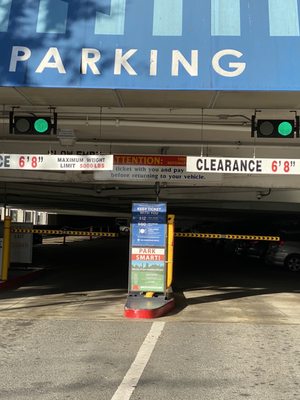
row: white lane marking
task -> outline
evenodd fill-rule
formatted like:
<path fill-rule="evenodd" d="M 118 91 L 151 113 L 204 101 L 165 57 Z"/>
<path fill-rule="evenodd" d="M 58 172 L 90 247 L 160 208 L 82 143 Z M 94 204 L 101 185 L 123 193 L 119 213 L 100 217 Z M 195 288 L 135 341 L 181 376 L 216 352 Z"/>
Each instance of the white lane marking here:
<path fill-rule="evenodd" d="M 124 378 L 111 400 L 129 400 L 134 391 L 145 368 L 148 362 L 155 347 L 156 343 L 164 328 L 165 322 L 154 322 L 151 327 L 151 328 L 139 350 L 135 359 L 131 365 Z"/>

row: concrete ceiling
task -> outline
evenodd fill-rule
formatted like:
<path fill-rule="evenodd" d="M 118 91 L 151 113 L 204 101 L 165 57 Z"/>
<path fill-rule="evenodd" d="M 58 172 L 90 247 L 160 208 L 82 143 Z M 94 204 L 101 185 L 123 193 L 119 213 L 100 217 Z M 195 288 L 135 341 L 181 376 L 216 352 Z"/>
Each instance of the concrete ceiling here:
<path fill-rule="evenodd" d="M 300 97 L 299 92 L 265 92 L 207 91 L 151 91 L 121 90 L 77 89 L 63 89 L 19 87 L 6 88 L 0 88 L 0 104 L 9 106 L 13 105 L 28 106 L 48 106 L 50 105 L 58 107 L 68 106 L 79 107 L 128 107 L 172 108 L 237 109 L 287 109 L 296 110 L 300 109 Z"/>

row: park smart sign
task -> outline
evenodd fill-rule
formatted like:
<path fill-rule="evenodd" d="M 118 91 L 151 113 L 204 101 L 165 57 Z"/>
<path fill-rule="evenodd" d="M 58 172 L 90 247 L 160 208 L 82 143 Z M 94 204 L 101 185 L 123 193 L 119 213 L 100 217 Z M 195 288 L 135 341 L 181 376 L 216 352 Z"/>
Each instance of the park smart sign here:
<path fill-rule="evenodd" d="M 191 90 L 300 90 L 300 75 L 299 71 L 300 57 L 299 0 L 200 0 L 39 0 L 0 0 L 0 86 L 123 89 Z"/>
<path fill-rule="evenodd" d="M 152 292 L 163 293 L 166 289 L 166 268 L 167 242 L 166 237 L 167 217 L 166 213 L 167 209 L 165 203 L 133 203 L 132 208 L 132 217 L 130 241 L 129 279 L 129 292 Z"/>

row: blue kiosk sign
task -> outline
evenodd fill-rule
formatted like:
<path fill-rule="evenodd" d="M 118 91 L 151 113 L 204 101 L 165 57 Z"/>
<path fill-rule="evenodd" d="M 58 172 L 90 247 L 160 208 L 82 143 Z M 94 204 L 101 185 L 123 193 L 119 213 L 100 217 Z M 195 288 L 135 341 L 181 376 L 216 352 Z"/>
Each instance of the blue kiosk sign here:
<path fill-rule="evenodd" d="M 132 207 L 132 217 L 131 232 L 130 253 L 129 292 L 147 292 L 151 291 L 156 292 L 165 292 L 166 286 L 166 234 L 167 230 L 166 207 L 166 203 L 134 203 Z"/>

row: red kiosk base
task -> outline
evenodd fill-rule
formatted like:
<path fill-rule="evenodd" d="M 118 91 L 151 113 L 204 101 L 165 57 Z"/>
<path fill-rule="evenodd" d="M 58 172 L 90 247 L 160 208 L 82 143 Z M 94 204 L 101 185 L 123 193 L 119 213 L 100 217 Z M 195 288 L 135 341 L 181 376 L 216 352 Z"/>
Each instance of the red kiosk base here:
<path fill-rule="evenodd" d="M 124 316 L 128 318 L 132 318 L 149 319 L 157 318 L 165 315 L 172 310 L 175 306 L 175 302 L 174 298 L 166 299 L 165 295 L 161 295 L 152 297 L 146 297 L 142 294 L 132 294 L 132 293 L 128 295 L 127 301 L 125 305 L 124 312 Z"/>

